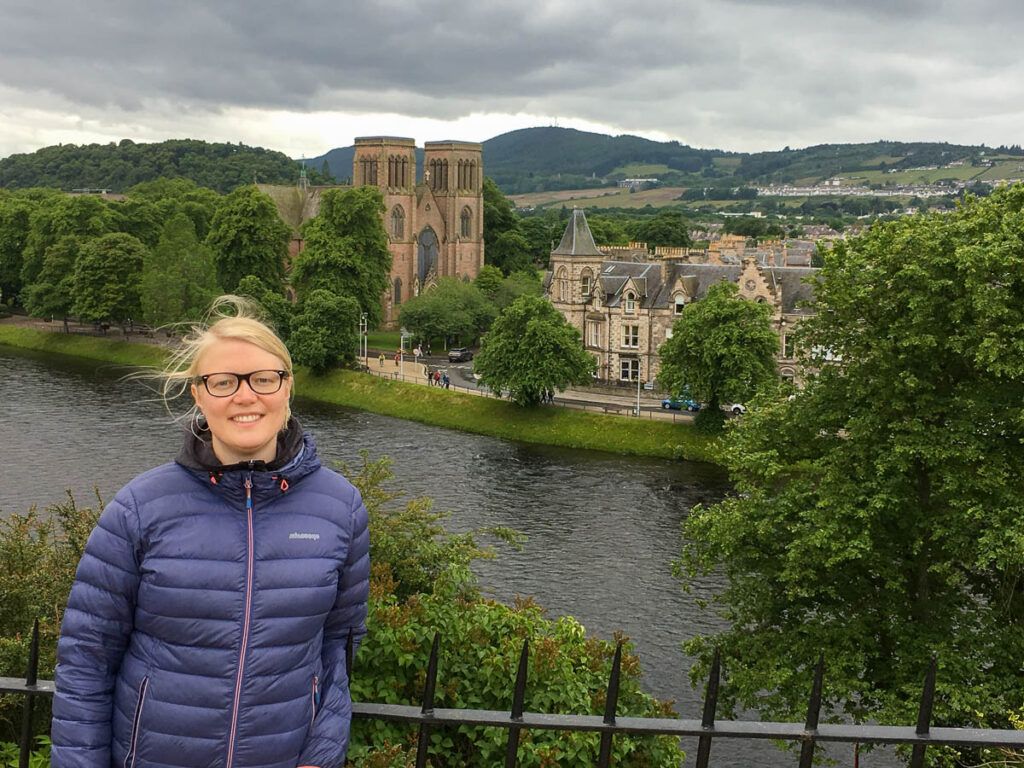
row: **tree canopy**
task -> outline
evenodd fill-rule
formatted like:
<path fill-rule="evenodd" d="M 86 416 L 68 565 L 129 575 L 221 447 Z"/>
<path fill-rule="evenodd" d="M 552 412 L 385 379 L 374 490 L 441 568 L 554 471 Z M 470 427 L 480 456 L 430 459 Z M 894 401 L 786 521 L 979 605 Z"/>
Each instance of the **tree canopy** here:
<path fill-rule="evenodd" d="M 476 285 L 452 277 L 444 277 L 439 280 L 437 285 L 408 300 L 401 305 L 399 319 L 400 324 L 417 336 L 424 338 L 442 337 L 456 339 L 461 343 L 469 343 L 489 328 L 497 313 L 493 305 Z"/>
<path fill-rule="evenodd" d="M 689 576 L 717 568 L 729 584 L 715 599 L 732 626 L 718 635 L 697 637 L 687 648 L 702 657 L 693 675 L 705 673 L 713 646 L 720 645 L 729 671 L 728 697 L 773 718 L 798 716 L 805 707 L 813 666 L 819 652 L 826 652 L 825 709 L 885 723 L 914 722 L 921 683 L 933 652 L 938 659 L 938 690 L 933 723 L 947 725 L 985 724 L 1006 727 L 1007 713 L 1021 708 L 1024 659 L 1024 483 L 1024 185 L 999 189 L 987 200 L 968 199 L 955 214 L 918 216 L 874 227 L 864 236 L 836 244 L 826 259 L 816 297 L 817 315 L 803 323 L 801 344 L 809 370 L 806 388 L 791 399 L 764 403 L 728 434 L 725 453 L 737 494 L 712 507 L 695 509 L 687 521 L 681 569 Z"/>
<path fill-rule="evenodd" d="M 382 219 L 384 208 L 382 195 L 378 189 L 367 186 L 347 190 L 339 189 L 326 190 L 321 197 L 319 214 L 301 227 L 306 247 L 295 257 L 291 280 L 300 297 L 318 289 L 355 299 L 361 311 L 368 315 L 371 327 L 376 327 L 382 319 L 381 295 L 389 288 L 392 260 Z"/>
<path fill-rule="evenodd" d="M 305 298 L 300 308 L 291 321 L 291 332 L 288 340 L 289 348 L 295 362 L 309 367 L 314 374 L 322 374 L 332 367 L 345 360 L 354 360 L 357 351 L 360 308 L 355 299 L 347 296 L 341 296 L 324 289 L 314 289 Z"/>
<path fill-rule="evenodd" d="M 671 393 L 689 392 L 691 397 L 708 405 L 699 416 L 701 423 L 713 428 L 722 423 L 721 403 L 732 401 L 748 401 L 762 388 L 776 379 L 775 355 L 778 350 L 778 337 L 771 327 L 771 310 L 768 305 L 740 298 L 736 284 L 723 281 L 710 286 L 704 297 L 683 307 L 672 328 L 672 336 L 659 347 L 660 364 L 659 383 Z"/>
<path fill-rule="evenodd" d="M 156 246 L 144 259 L 140 283 L 140 301 L 143 320 L 154 325 L 162 325 L 189 319 L 199 319 L 221 291 L 217 283 L 214 265 L 209 249 L 198 241 L 192 220 L 183 212 L 178 212 L 166 222 Z"/>
<path fill-rule="evenodd" d="M 0 187 L 15 189 L 34 187 L 54 187 L 66 190 L 98 187 L 120 193 L 135 185 L 160 179 L 186 179 L 225 195 L 238 186 L 258 181 L 268 183 L 295 184 L 303 166 L 280 152 L 241 144 L 214 143 L 190 139 L 172 140 L 156 143 L 138 143 L 125 139 L 117 143 L 81 145 L 65 144 L 42 148 L 33 153 L 12 155 L 0 160 Z M 308 169 L 307 174 L 312 184 L 325 183 L 324 177 L 315 169 Z"/>
<path fill-rule="evenodd" d="M 589 383 L 596 368 L 595 358 L 584 350 L 578 330 L 567 323 L 562 315 L 544 298 L 523 295 L 501 313 L 484 339 L 474 367 L 483 384 L 496 392 L 508 390 L 513 400 L 523 406 L 536 406 L 545 390 L 561 390 L 571 385 Z"/>
<path fill-rule="evenodd" d="M 142 269 L 147 250 L 141 241 L 125 233 L 109 233 L 86 243 L 82 246 L 75 264 L 74 275 L 74 299 L 73 312 L 85 321 L 113 320 L 118 321 L 140 317 L 140 282 Z"/>
<path fill-rule="evenodd" d="M 274 200 L 251 185 L 236 190 L 225 198 L 216 212 L 211 223 L 207 243 L 213 251 L 219 284 L 228 292 L 234 291 L 242 277 L 255 275 L 274 291 L 281 286 L 284 278 L 284 265 L 293 231 L 280 218 Z"/>

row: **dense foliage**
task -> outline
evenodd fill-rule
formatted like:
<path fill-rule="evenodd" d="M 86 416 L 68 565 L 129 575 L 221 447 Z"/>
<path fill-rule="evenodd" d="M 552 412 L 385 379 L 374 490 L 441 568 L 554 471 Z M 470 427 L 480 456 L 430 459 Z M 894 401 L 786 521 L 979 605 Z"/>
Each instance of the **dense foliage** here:
<path fill-rule="evenodd" d="M 685 306 L 673 325 L 672 334 L 659 348 L 660 368 L 658 379 L 664 390 L 673 393 L 688 392 L 691 397 L 707 405 L 698 416 L 698 423 L 713 429 L 721 427 L 723 413 L 719 405 L 730 401 L 747 402 L 762 389 L 776 380 L 775 356 L 778 350 L 778 336 L 771 327 L 771 310 L 768 305 L 738 297 L 738 288 L 734 283 L 722 281 L 710 286 L 704 297 Z"/>
<path fill-rule="evenodd" d="M 799 346 L 810 369 L 805 389 L 791 399 L 765 403 L 729 433 L 726 455 L 737 494 L 712 508 L 697 509 L 687 521 L 682 566 L 687 574 L 714 569 L 728 577 L 728 586 L 716 601 L 732 628 L 713 636 L 697 637 L 688 648 L 703 658 L 694 674 L 706 669 L 713 645 L 721 645 L 730 671 L 726 697 L 771 718 L 798 718 L 805 707 L 813 661 L 826 652 L 826 710 L 881 723 L 914 723 L 921 683 L 932 653 L 939 659 L 935 724 L 1007 726 L 1007 714 L 1022 706 L 1021 671 L 1024 666 L 1024 484 L 1024 206 L 1024 185 L 997 190 L 988 200 L 968 199 L 956 214 L 920 216 L 874 227 L 867 235 L 837 245 L 825 260 L 815 316 L 804 322 Z"/>
<path fill-rule="evenodd" d="M 364 186 L 351 189 L 331 189 L 322 193 L 318 215 L 303 224 L 302 233 L 306 248 L 295 257 L 291 279 L 301 301 L 308 293 L 320 289 L 355 299 L 362 313 L 367 314 L 370 327 L 377 327 L 382 319 L 381 296 L 389 289 L 392 258 L 382 220 L 384 206 L 382 193 L 376 187 Z"/>
<path fill-rule="evenodd" d="M 54 187 L 67 191 L 78 189 L 105 189 L 112 192 L 123 192 L 135 185 L 161 178 L 190 180 L 196 184 L 226 194 L 239 186 L 259 181 L 263 183 L 294 184 L 303 166 L 279 152 L 241 144 L 215 143 L 188 139 L 140 145 L 125 139 L 118 143 L 82 145 L 67 144 L 47 147 L 30 154 L 15 154 L 0 160 L 0 187 L 11 189 L 38 187 Z M 327 183 L 328 179 L 310 168 L 307 173 L 312 183 Z"/>
<path fill-rule="evenodd" d="M 213 251 L 218 281 L 224 290 L 233 292 L 243 277 L 254 275 L 273 291 L 283 287 L 285 259 L 288 255 L 288 247 L 293 231 L 281 219 L 273 200 L 253 184 L 236 190 L 224 198 L 214 214 L 207 240 Z"/>
<path fill-rule="evenodd" d="M 470 344 L 489 328 L 497 315 L 497 310 L 494 305 L 475 284 L 464 282 L 456 278 L 444 277 L 439 280 L 438 284 L 405 301 L 400 307 L 399 320 L 401 326 L 421 339 L 447 338 L 453 346 Z"/>
<path fill-rule="evenodd" d="M 510 707 L 511 683 L 523 639 L 531 640 L 531 656 L 526 707 L 532 711 L 601 714 L 614 644 L 586 636 L 583 627 L 571 618 L 549 620 L 529 599 L 510 607 L 481 598 L 470 567 L 475 560 L 497 556 L 488 540 L 518 546 L 519 536 L 508 529 L 494 528 L 449 535 L 443 524 L 446 513 L 434 511 L 431 499 L 419 498 L 400 503 L 401 494 L 390 490 L 390 459 L 369 460 L 364 452 L 361 467 L 345 470 L 360 491 L 370 517 L 372 574 L 367 637 L 358 654 L 351 685 L 354 700 L 414 704 L 422 700 L 426 653 L 435 634 L 460 641 L 442 644 L 437 706 L 501 709 Z M 59 625 L 78 560 L 98 515 L 98 508 L 81 508 L 71 498 L 40 513 L 13 514 L 0 525 L 0 675 L 23 676 L 31 621 L 39 617 L 42 641 L 41 678 L 52 679 Z M 392 724 L 356 720 L 353 724 L 349 765 L 405 768 L 415 750 L 415 730 Z M 502 762 L 506 733 L 474 728 L 437 729 L 429 750 L 435 767 L 491 766 Z M 596 763 L 597 735 L 539 732 L 523 734 L 519 764 L 525 767 L 586 765 Z M 616 766 L 677 766 L 682 756 L 673 738 L 616 738 L 613 754 Z M 624 647 L 619 713 L 638 716 L 672 716 L 671 710 L 639 689 L 640 666 L 627 641 Z M 16 697 L 4 697 L 0 711 L 0 742 L 16 740 L 21 701 Z M 9 744 L 0 744 L 0 759 L 12 752 Z M 36 722 L 46 723 L 46 711 L 41 711 Z M 46 766 L 44 749 L 39 768 Z"/>
<path fill-rule="evenodd" d="M 496 392 L 507 391 L 511 399 L 523 406 L 537 406 L 544 391 L 562 390 L 571 385 L 589 383 L 596 368 L 595 358 L 584 350 L 578 330 L 567 323 L 565 318 L 544 298 L 523 295 L 501 313 L 484 340 L 474 366 L 482 384 Z"/>

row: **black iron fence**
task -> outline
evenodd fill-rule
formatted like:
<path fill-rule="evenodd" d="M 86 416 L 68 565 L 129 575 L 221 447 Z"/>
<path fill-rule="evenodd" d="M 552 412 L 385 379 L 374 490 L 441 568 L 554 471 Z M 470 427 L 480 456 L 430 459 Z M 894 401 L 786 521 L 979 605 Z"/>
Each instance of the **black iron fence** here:
<path fill-rule="evenodd" d="M 799 768 L 811 768 L 816 746 L 823 743 L 886 744 L 912 744 L 911 768 L 921 768 L 927 746 L 943 746 L 1003 749 L 1024 755 L 1024 731 L 971 728 L 930 727 L 936 680 L 936 662 L 933 658 L 924 680 L 916 726 L 886 726 L 819 723 L 825 657 L 819 656 L 804 723 L 731 721 L 716 720 L 721 664 L 716 650 L 708 680 L 701 719 L 617 717 L 616 713 L 621 665 L 621 642 L 616 649 L 609 678 L 604 716 L 529 713 L 523 711 L 529 654 L 528 640 L 523 643 L 509 711 L 434 708 L 438 668 L 438 639 L 435 635 L 428 664 L 423 701 L 420 706 L 365 703 L 353 703 L 354 718 L 408 723 L 419 727 L 416 768 L 425 768 L 430 734 L 434 730 L 460 725 L 495 727 L 508 729 L 505 767 L 515 768 L 522 730 L 590 731 L 600 736 L 598 767 L 609 768 L 612 742 L 619 735 L 698 737 L 697 768 L 708 767 L 713 739 L 746 739 L 779 740 L 800 743 Z M 35 697 L 54 695 L 54 682 L 37 679 L 39 645 L 38 624 L 33 629 L 27 678 L 0 678 L 0 693 L 25 694 L 19 768 L 28 768 L 33 728 L 33 706 Z M 350 641 L 346 662 L 352 669 L 352 649 Z"/>

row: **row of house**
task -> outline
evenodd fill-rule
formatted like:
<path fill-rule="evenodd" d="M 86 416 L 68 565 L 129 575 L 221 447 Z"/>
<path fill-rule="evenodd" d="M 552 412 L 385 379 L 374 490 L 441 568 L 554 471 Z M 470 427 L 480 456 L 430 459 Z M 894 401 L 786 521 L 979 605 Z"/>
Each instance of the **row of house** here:
<path fill-rule="evenodd" d="M 810 266 L 813 244 L 772 242 L 756 248 L 748 247 L 744 238 L 720 240 L 707 249 L 657 248 L 652 255 L 643 243 L 623 247 L 597 247 L 583 211 L 575 209 L 558 246 L 552 251 L 545 283 L 546 296 L 572 326 L 580 331 L 585 348 L 597 359 L 597 379 L 608 382 L 654 381 L 659 371 L 658 347 L 672 334 L 672 326 L 687 304 L 701 299 L 712 284 L 725 279 L 737 284 L 741 297 L 771 305 L 773 326 L 780 335 L 779 374 L 784 380 L 797 380 L 798 369 L 790 334 L 800 320 L 812 312 L 813 286 L 805 280 L 818 272 Z"/>

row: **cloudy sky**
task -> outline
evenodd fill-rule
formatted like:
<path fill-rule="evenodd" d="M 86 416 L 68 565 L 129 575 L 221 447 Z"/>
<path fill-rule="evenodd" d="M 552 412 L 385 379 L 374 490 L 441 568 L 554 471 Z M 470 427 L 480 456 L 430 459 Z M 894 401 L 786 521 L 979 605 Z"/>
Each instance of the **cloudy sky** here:
<path fill-rule="evenodd" d="M 512 129 L 554 124 L 612 134 L 628 133 L 700 147 L 747 151 L 885 139 L 997 145 L 1024 143 L 1024 4 L 1017 0 L 632 0 L 217 0 L 0 0 L 0 157 L 58 143 L 110 142 L 126 138 L 141 142 L 187 137 L 264 146 L 298 156 L 315 156 L 365 135 L 401 135 L 423 140 L 457 139 L 481 141 Z"/>

